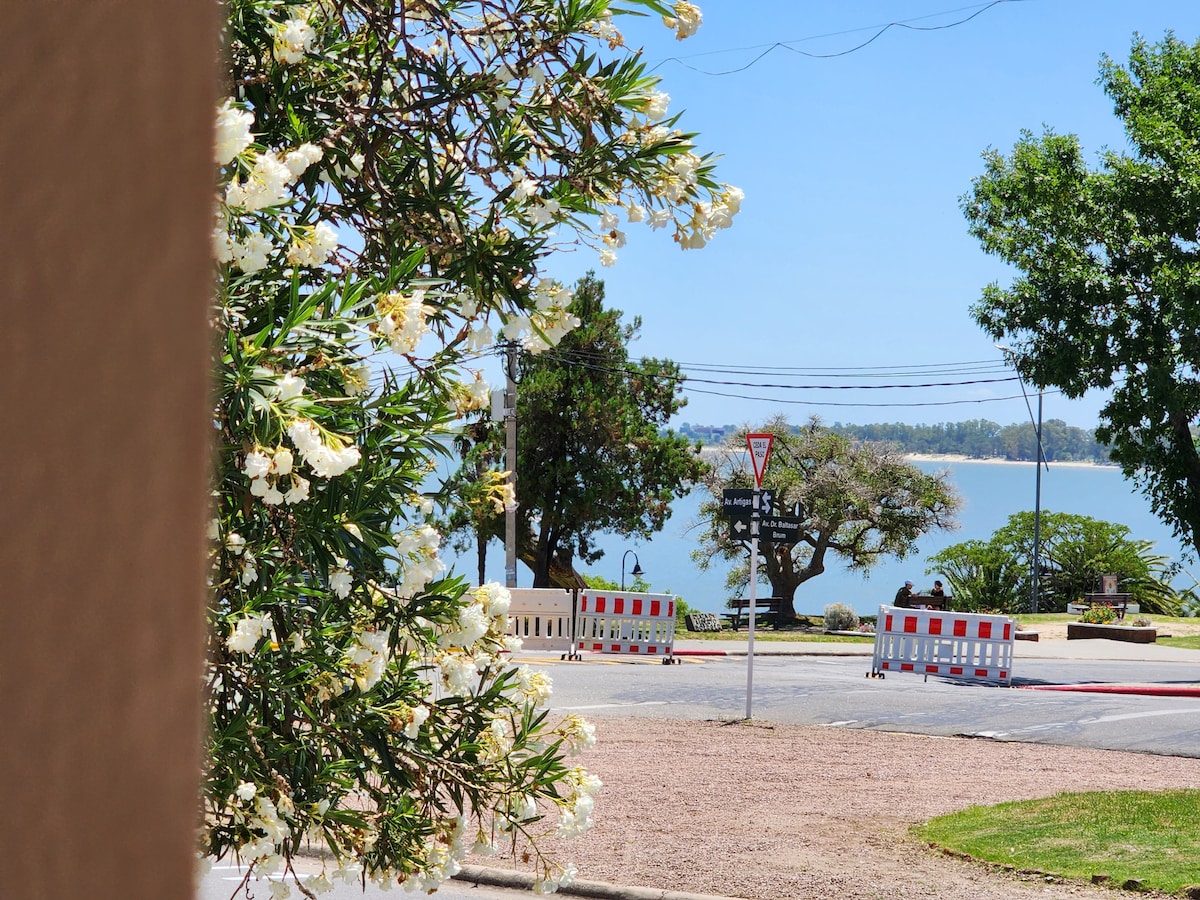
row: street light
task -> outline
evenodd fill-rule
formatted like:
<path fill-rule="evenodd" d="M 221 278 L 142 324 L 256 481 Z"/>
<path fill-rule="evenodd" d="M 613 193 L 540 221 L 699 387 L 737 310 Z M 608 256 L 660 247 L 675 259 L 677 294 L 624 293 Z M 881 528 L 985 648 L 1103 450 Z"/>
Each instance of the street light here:
<path fill-rule="evenodd" d="M 636 553 L 632 550 L 626 550 L 622 558 L 621 581 L 621 590 L 625 591 L 625 565 L 627 557 L 631 554 L 634 556 L 635 564 L 630 574 L 636 579 L 641 577 L 644 573 L 641 567 Z"/>
<path fill-rule="evenodd" d="M 1043 391 L 1038 389 L 1038 409 L 1035 428 L 1037 455 L 1035 463 L 1035 510 L 1031 589 L 1031 613 L 1036 614 L 1038 609 L 1040 570 L 1040 502 L 1042 465 L 1048 467 L 1044 455 L 1042 440 Z M 1006 360 L 1013 364 L 1032 423 L 1033 415 L 1025 385 L 1020 373 L 1012 359 L 1012 349 L 1003 344 L 995 343 L 996 347 L 1006 354 Z"/>

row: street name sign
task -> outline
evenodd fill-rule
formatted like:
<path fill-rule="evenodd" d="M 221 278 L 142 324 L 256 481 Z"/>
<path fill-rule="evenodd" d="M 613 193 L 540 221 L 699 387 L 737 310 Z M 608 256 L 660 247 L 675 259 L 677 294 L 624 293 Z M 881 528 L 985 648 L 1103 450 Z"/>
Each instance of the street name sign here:
<path fill-rule="evenodd" d="M 759 538 L 763 541 L 780 544 L 793 544 L 798 541 L 803 520 L 794 517 L 772 516 L 764 516 L 760 522 Z"/>
<path fill-rule="evenodd" d="M 754 489 L 725 489 L 722 494 L 721 514 L 725 517 L 738 516 L 742 515 L 749 516 L 753 509 Z M 760 513 L 773 509 L 774 497 L 772 490 L 760 491 L 761 504 Z"/>

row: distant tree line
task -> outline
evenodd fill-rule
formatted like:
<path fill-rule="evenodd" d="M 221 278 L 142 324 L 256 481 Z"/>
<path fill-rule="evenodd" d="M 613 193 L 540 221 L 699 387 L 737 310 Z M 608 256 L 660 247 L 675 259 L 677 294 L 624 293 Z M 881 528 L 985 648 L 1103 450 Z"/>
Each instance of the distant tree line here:
<path fill-rule="evenodd" d="M 915 426 L 892 423 L 861 425 L 835 423 L 829 426 L 830 430 L 851 440 L 890 443 L 911 454 L 940 454 L 959 455 L 975 459 L 1001 459 L 1017 461 L 1034 461 L 1037 455 L 1037 435 L 1032 423 L 1003 425 L 983 419 Z M 1110 463 L 1108 447 L 1097 440 L 1094 431 L 1070 426 L 1060 419 L 1049 419 L 1042 424 L 1042 444 L 1047 462 L 1086 461 L 1101 463 Z M 711 426 L 682 423 L 679 434 L 706 444 L 716 444 L 737 431 L 737 426 Z"/>

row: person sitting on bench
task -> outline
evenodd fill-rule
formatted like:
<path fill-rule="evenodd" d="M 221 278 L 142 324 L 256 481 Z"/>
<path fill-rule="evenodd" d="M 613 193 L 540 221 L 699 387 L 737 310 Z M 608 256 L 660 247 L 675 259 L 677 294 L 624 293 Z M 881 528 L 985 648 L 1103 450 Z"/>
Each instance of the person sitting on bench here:
<path fill-rule="evenodd" d="M 896 593 L 893 603 L 893 606 L 901 608 L 910 608 L 911 600 L 913 596 L 913 582 L 909 579 Z"/>

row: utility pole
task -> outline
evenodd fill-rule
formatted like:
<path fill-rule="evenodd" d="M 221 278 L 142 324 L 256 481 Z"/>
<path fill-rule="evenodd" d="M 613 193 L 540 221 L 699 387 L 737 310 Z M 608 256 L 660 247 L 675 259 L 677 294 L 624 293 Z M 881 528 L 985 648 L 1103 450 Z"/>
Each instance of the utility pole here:
<path fill-rule="evenodd" d="M 1035 489 L 1035 510 L 1033 548 L 1033 567 L 1031 597 L 1031 613 L 1036 614 L 1039 609 L 1040 551 L 1040 512 L 1041 478 L 1042 466 L 1045 462 L 1042 445 L 1042 426 L 1043 392 L 1039 389 L 1038 398 L 1038 408 L 1036 432 L 1036 445 L 1037 457 L 1035 465 L 1036 472 Z"/>
<path fill-rule="evenodd" d="M 507 469 L 511 500 L 505 507 L 505 583 L 507 588 L 517 588 L 517 570 L 516 566 L 517 552 L 517 532 L 516 471 L 517 464 L 516 365 L 518 345 L 513 341 L 508 341 L 505 348 L 506 356 L 506 382 L 504 404 L 504 415 L 506 434 L 505 464 Z"/>

